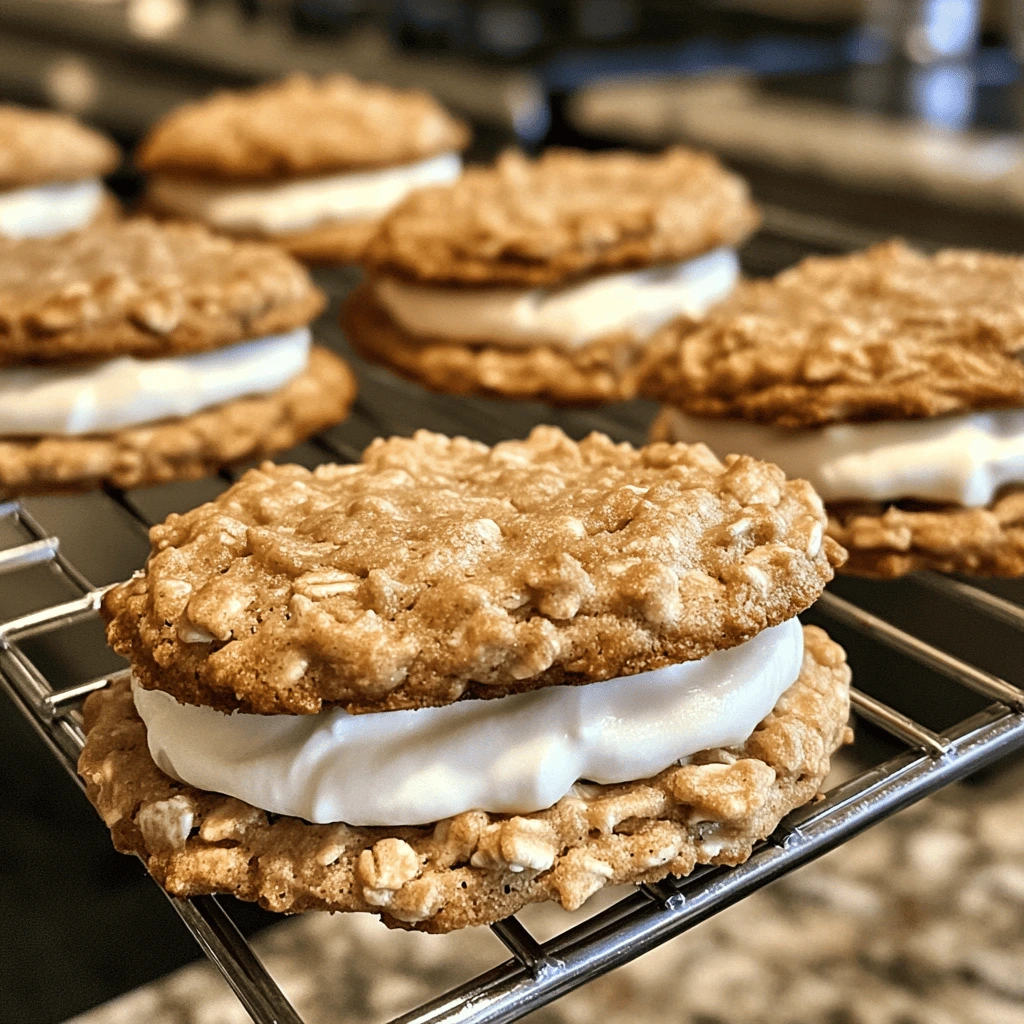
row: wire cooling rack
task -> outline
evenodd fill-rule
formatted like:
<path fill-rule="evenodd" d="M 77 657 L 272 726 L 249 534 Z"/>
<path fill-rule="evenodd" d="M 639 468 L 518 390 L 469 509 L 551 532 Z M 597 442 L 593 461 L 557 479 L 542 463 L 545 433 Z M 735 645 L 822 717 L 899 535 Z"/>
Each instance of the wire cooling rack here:
<path fill-rule="evenodd" d="M 512 956 L 491 970 L 398 1018 L 392 1024 L 477 1024 L 512 1021 L 691 928 L 772 880 L 839 845 L 869 825 L 1024 746 L 1024 678 L 1011 681 L 977 663 L 1001 657 L 1007 665 L 1024 664 L 1022 586 L 978 585 L 934 574 L 923 574 L 891 585 L 838 580 L 805 618 L 825 624 L 849 649 L 855 674 L 854 710 L 861 722 L 854 751 L 861 770 L 814 802 L 791 813 L 742 866 L 700 868 L 686 878 L 635 887 L 626 897 L 548 941 L 539 943 L 515 916 L 491 927 Z M 226 473 L 203 482 L 134 492 L 110 491 L 82 499 L 47 499 L 0 503 L 0 620 L 0 683 L 76 781 L 75 763 L 84 741 L 80 702 L 126 670 L 88 675 L 87 660 L 77 656 L 83 627 L 98 631 L 98 607 L 107 583 L 128 574 L 145 556 L 144 527 L 217 494 L 234 478 Z M 361 394 L 351 419 L 285 456 L 308 465 L 328 460 L 351 461 L 376 434 L 407 433 L 420 425 L 490 441 L 523 435 L 533 423 L 554 420 L 575 436 L 598 428 L 620 439 L 641 443 L 653 409 L 640 403 L 556 415 L 540 406 L 434 397 L 354 359 L 360 374 Z M 205 897 L 170 902 L 257 1024 L 303 1024 L 232 920 L 224 900 Z M 769 210 L 768 226 L 746 253 L 747 270 L 766 273 L 809 251 L 840 250 L 867 240 L 829 221 Z M 317 332 L 319 339 L 348 354 L 331 310 Z M 353 283 L 349 274 L 331 274 L 320 282 L 337 297 Z M 948 650 L 967 647 L 974 657 Z M 11 614 L 27 600 L 34 607 Z M 942 643 L 927 638 L 938 629 Z"/>

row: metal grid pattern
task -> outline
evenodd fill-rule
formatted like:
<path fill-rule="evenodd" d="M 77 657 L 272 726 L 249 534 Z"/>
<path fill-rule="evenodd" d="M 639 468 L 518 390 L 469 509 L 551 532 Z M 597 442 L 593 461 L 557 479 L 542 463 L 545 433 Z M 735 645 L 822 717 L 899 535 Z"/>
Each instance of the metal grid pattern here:
<path fill-rule="evenodd" d="M 1015 750 L 1024 749 L 1024 690 L 938 647 L 831 590 L 815 605 L 814 618 L 857 634 L 899 659 L 917 664 L 971 695 L 981 695 L 980 709 L 937 731 L 893 705 L 900 701 L 853 690 L 855 714 L 899 743 L 896 752 L 880 758 L 814 803 L 794 811 L 742 866 L 700 868 L 687 878 L 640 886 L 619 902 L 542 944 L 514 917 L 491 927 L 512 957 L 481 976 L 399 1018 L 393 1024 L 510 1022 L 692 927 L 774 879 L 844 842 L 862 829 Z M 109 674 L 71 684 L 65 670 L 45 671 L 32 657 L 32 643 L 42 637 L 59 644 L 62 632 L 95 619 L 102 593 L 62 552 L 60 541 L 42 526 L 28 504 L 0 503 L 0 596 L 8 574 L 43 566 L 75 596 L 0 622 L 0 683 L 76 781 L 75 765 L 84 740 L 80 709 L 82 699 L 114 678 Z M 405 433 L 421 425 L 493 440 L 523 434 L 531 423 L 552 419 L 550 409 L 430 396 L 375 369 L 360 365 L 362 393 L 351 420 L 287 454 L 297 461 L 351 460 L 377 433 Z M 206 897 L 170 902 L 258 1024 L 302 1024 L 298 1015 L 255 955 L 217 898 Z M 1004 629 L 1024 630 L 1024 607 L 985 589 L 946 577 L 923 573 L 912 584 Z M 746 262 L 755 269 L 770 269 L 795 248 L 844 249 L 853 239 L 817 220 L 807 232 L 799 220 L 775 217 Z M 175 503 L 187 507 L 227 486 L 232 477 L 224 473 L 196 494 L 108 491 L 102 502 L 139 527 L 162 519 Z M 553 418 L 574 435 L 601 428 L 619 438 L 641 442 L 651 410 L 637 403 L 600 412 L 563 413 Z M 351 285 L 351 277 L 336 275 L 321 282 L 336 294 Z M 344 351 L 344 342 L 327 323 L 318 336 Z M 885 682 L 897 697 L 899 677 Z M 6 547 L 2 537 L 18 537 Z"/>

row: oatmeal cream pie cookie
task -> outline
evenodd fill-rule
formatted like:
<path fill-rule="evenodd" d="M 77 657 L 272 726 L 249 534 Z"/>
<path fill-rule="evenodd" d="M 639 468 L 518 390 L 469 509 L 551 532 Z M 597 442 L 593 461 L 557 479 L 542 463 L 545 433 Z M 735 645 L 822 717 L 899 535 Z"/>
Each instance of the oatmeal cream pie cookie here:
<path fill-rule="evenodd" d="M 787 811 L 815 796 L 833 752 L 847 737 L 849 674 L 841 647 L 794 617 L 816 599 L 843 553 L 823 532 L 826 515 L 810 486 L 746 456 L 719 462 L 704 446 L 657 444 L 638 450 L 596 434 L 579 443 L 546 426 L 525 440 L 494 446 L 430 434 L 373 442 L 358 466 L 263 466 L 211 503 L 154 527 L 148 567 L 105 597 L 109 640 L 132 663 L 133 679 L 89 697 L 80 773 L 118 848 L 141 855 L 158 881 L 173 895 L 225 892 L 285 913 L 313 909 L 370 911 L 392 926 L 440 931 L 502 919 L 529 902 L 552 899 L 572 909 L 604 885 L 686 874 L 698 863 L 738 864 Z"/>
<path fill-rule="evenodd" d="M 118 166 L 121 156 L 119 148 L 102 134 L 81 124 L 69 116 L 0 103 L 0 236 L 11 238 L 40 237 L 61 235 L 100 220 L 113 218 L 119 209 L 115 199 L 106 191 L 100 179 Z"/>
<path fill-rule="evenodd" d="M 542 399 L 558 404 L 592 404 L 631 396 L 631 369 L 650 334 L 682 311 L 695 316 L 731 291 L 739 273 L 735 250 L 759 221 L 743 180 L 729 173 L 710 155 L 677 148 L 653 156 L 622 152 L 596 154 L 551 149 L 535 162 L 516 152 L 505 153 L 492 168 L 472 168 L 454 185 L 429 189 L 411 197 L 386 219 L 363 257 L 368 279 L 347 300 L 342 323 L 360 353 L 440 392 Z"/>
<path fill-rule="evenodd" d="M 104 484 L 131 487 L 202 475 L 230 463 L 283 450 L 345 416 L 355 393 L 354 379 L 344 361 L 312 343 L 309 326 L 325 302 L 304 268 L 274 246 L 221 239 L 199 226 L 166 225 L 140 219 L 91 227 L 60 239 L 0 240 L 0 495 L 83 489 Z"/>
<path fill-rule="evenodd" d="M 415 188 L 454 180 L 461 172 L 460 153 L 470 141 L 469 129 L 426 94 L 364 83 L 339 73 L 314 80 L 302 75 L 246 91 L 220 92 L 207 99 L 179 107 L 157 123 L 140 146 L 136 164 L 148 175 L 147 205 L 153 212 L 202 222 L 230 235 L 272 239 L 298 257 L 313 263 L 348 263 L 356 260 L 384 214 Z"/>
<path fill-rule="evenodd" d="M 920 569 L 1011 576 L 1024 572 L 1024 258 L 950 249 L 928 257 L 894 241 L 849 256 L 811 258 L 771 280 L 744 283 L 733 297 L 701 325 L 680 321 L 666 328 L 651 347 L 641 390 L 668 403 L 653 430 L 658 440 L 705 441 L 720 454 L 742 451 L 778 464 L 790 475 L 807 478 L 827 502 L 830 534 L 850 551 L 846 571 L 887 578 Z"/>

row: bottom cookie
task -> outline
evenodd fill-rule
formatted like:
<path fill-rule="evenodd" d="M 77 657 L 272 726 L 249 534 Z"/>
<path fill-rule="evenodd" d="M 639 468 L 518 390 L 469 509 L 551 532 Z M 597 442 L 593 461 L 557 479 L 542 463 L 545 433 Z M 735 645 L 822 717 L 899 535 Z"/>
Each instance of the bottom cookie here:
<path fill-rule="evenodd" d="M 950 506 L 910 508 L 874 503 L 830 503 L 828 533 L 849 551 L 849 558 L 842 572 L 881 578 L 891 578 L 922 570 L 964 574 L 1010 577 L 1024 575 L 1024 487 L 1006 490 L 989 507 L 977 508 Z"/>
<path fill-rule="evenodd" d="M 356 382 L 346 362 L 328 350 L 314 345 L 307 368 L 279 390 L 266 395 L 241 398 L 189 416 L 99 435 L 0 439 L 0 496 L 82 490 L 108 484 L 124 489 L 204 476 L 234 462 L 262 457 L 289 448 L 323 428 L 344 419 L 355 396 Z"/>
<path fill-rule="evenodd" d="M 603 886 L 688 874 L 698 863 L 740 864 L 788 811 L 813 799 L 829 769 L 832 752 L 852 737 L 848 727 L 850 674 L 843 650 L 817 627 L 804 627 L 805 649 L 801 674 L 741 748 L 709 750 L 650 779 L 618 785 L 581 784 L 549 810 L 521 816 L 468 812 L 427 827 L 366 828 L 310 824 L 300 819 L 269 815 L 234 798 L 203 791 L 171 779 L 157 768 L 148 750 L 145 727 L 135 710 L 129 683 L 124 680 L 90 696 L 85 707 L 86 744 L 78 765 L 89 795 L 120 851 L 140 854 L 154 878 L 173 896 L 228 893 L 283 913 L 315 910 L 376 912 L 388 926 L 439 932 L 501 920 L 531 902 L 553 900 L 572 910 Z"/>
<path fill-rule="evenodd" d="M 441 393 L 545 401 L 558 406 L 590 405 L 628 399 L 635 394 L 632 370 L 642 349 L 630 336 L 618 335 L 570 351 L 544 345 L 517 349 L 494 345 L 451 342 L 436 338 L 417 338 L 404 331 L 374 299 L 371 286 L 364 282 L 352 292 L 342 307 L 342 326 L 354 349 L 369 360 L 383 364 L 407 378 Z"/>

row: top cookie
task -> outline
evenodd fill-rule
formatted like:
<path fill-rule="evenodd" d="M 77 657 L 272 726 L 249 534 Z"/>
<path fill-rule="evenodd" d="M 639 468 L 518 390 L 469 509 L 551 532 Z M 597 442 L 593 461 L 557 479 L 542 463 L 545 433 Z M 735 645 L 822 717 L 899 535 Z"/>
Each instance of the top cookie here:
<path fill-rule="evenodd" d="M 407 198 L 386 220 L 367 250 L 364 261 L 375 270 L 425 282 L 459 284 L 553 285 L 587 274 L 680 261 L 721 246 L 738 244 L 757 226 L 759 218 L 743 179 L 726 171 L 713 156 L 677 147 L 653 156 L 627 152 L 591 153 L 553 148 L 534 161 L 517 152 L 507 152 L 491 167 L 471 167 L 452 185 L 424 189 Z"/>
<path fill-rule="evenodd" d="M 971 410 L 1024 405 L 1024 258 L 965 250 L 945 250 L 928 257 L 895 240 L 846 257 L 811 257 L 771 280 L 745 282 L 700 324 L 679 319 L 649 343 L 642 374 L 641 392 L 700 416 L 733 416 L 789 427 L 806 427 L 841 421 L 929 417 Z"/>
<path fill-rule="evenodd" d="M 314 713 L 331 704 L 355 713 L 446 704 L 462 697 L 492 697 L 554 684 L 579 684 L 636 673 L 729 648 L 802 611 L 816 599 L 844 553 L 822 534 L 826 519 L 820 500 L 805 481 L 786 481 L 778 467 L 733 455 L 723 464 L 703 445 L 657 444 L 637 450 L 596 433 L 578 444 L 554 427 L 537 427 L 528 439 L 494 446 L 420 431 L 411 439 L 376 440 L 356 466 L 265 466 L 250 472 L 216 500 L 151 529 L 152 552 L 145 571 L 108 593 L 103 604 L 111 646 L 130 659 L 138 682 L 189 702 L 260 713 Z"/>
<path fill-rule="evenodd" d="M 269 244 L 239 242 L 214 235 L 198 225 L 160 224 L 142 219 L 94 226 L 63 239 L 0 239 L 0 365 L 132 354 L 155 357 L 174 353 L 200 351 L 293 329 L 308 323 L 322 310 L 325 301 L 305 269 L 279 249 Z"/>
<path fill-rule="evenodd" d="M 160 120 L 142 143 L 135 159 L 142 171 L 231 180 L 279 179 L 403 164 L 466 147 L 470 132 L 465 124 L 449 115 L 428 93 L 401 90 L 359 82 L 348 75 L 334 74 L 315 80 L 299 73 L 279 82 L 244 91 L 221 91 L 206 99 L 177 108 Z"/>
<path fill-rule="evenodd" d="M 98 132 L 83 125 L 71 117 L 51 112 L 33 110 L 14 105 L 0 105 L 0 191 L 53 182 L 69 182 L 102 176 L 114 170 L 120 161 L 120 151 L 114 143 Z"/>

